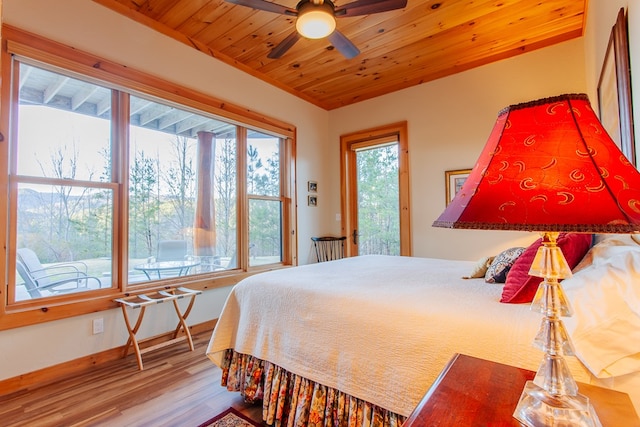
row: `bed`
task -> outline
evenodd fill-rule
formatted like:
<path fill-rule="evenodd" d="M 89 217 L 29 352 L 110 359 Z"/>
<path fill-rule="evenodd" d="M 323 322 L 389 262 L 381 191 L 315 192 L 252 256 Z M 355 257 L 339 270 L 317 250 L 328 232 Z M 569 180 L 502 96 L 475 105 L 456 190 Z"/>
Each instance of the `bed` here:
<path fill-rule="evenodd" d="M 530 311 L 529 304 L 500 304 L 503 286 L 480 279 L 462 279 L 476 266 L 476 262 L 409 257 L 397 257 L 369 255 L 263 273 L 243 280 L 234 287 L 226 302 L 207 349 L 208 358 L 223 369 L 223 385 L 242 394 L 247 401 L 262 401 L 264 421 L 270 425 L 301 425 L 328 426 L 338 422 L 356 426 L 400 426 L 453 355 L 461 353 L 537 371 L 543 353 L 531 345 L 540 325 L 540 315 Z M 640 247 L 627 236 L 612 236 L 594 246 L 579 264 L 575 276 L 565 280 L 565 286 L 577 315 L 566 320 L 579 357 L 566 357 L 576 381 L 602 385 L 629 393 L 638 412 L 640 381 L 640 323 L 640 292 L 622 284 L 612 285 L 606 292 L 622 293 L 618 299 L 609 297 L 611 307 L 594 314 L 585 307 L 602 297 L 597 291 L 603 275 L 631 284 L 640 277 Z M 624 333 L 626 348 L 601 351 L 602 343 L 612 342 L 606 331 L 617 321 L 607 321 L 608 312 L 619 313 L 621 299 L 628 308 L 628 318 L 613 333 Z M 607 261 L 623 253 L 622 272 Z M 632 337 L 623 329 L 637 327 Z"/>

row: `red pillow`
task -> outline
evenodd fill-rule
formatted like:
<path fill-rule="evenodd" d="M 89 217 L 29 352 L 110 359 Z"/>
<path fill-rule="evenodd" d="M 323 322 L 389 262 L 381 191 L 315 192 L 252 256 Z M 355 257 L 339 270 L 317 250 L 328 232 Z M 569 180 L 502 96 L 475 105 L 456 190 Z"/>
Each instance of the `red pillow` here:
<path fill-rule="evenodd" d="M 500 302 L 507 303 L 526 303 L 532 301 L 539 286 L 543 279 L 539 277 L 531 276 L 528 273 L 537 251 L 542 242 L 541 237 L 528 247 L 522 255 L 518 258 L 509 271 L 503 290 Z M 592 242 L 592 234 L 568 233 L 561 233 L 557 240 L 557 244 L 561 249 L 567 261 L 570 268 L 572 269 L 579 263 L 591 246 Z"/>

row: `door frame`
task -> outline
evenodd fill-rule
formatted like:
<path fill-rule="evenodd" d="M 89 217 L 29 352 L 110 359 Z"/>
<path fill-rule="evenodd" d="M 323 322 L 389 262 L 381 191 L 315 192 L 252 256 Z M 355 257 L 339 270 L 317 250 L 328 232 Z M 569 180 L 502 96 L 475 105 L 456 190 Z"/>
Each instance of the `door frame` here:
<path fill-rule="evenodd" d="M 400 242 L 400 255 L 405 256 L 411 256 L 412 252 L 410 213 L 409 160 L 407 121 L 391 124 L 347 134 L 340 136 L 341 151 L 340 156 L 341 206 L 341 229 L 342 235 L 347 236 L 345 251 L 345 256 L 354 256 L 358 254 L 358 247 L 353 237 L 353 231 L 357 229 L 357 168 L 355 167 L 356 157 L 355 149 L 379 144 L 391 137 L 397 138 L 398 144 L 399 188 Z"/>

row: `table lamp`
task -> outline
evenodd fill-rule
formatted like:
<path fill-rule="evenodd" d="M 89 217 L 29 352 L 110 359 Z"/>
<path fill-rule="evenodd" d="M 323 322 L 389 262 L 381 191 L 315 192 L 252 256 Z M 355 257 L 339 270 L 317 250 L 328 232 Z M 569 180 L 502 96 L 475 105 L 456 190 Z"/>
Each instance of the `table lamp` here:
<path fill-rule="evenodd" d="M 471 229 L 534 231 L 542 233 L 542 242 L 528 274 L 543 278 L 530 308 L 542 314 L 543 320 L 533 344 L 544 352 L 544 357 L 533 381 L 527 381 L 513 416 L 526 426 L 602 426 L 588 398 L 579 393 L 577 385 L 568 368 L 564 356 L 574 356 L 573 347 L 560 317 L 573 314 L 559 280 L 571 276 L 571 270 L 556 242 L 559 232 L 602 233 L 628 233 L 640 231 L 640 174 L 624 155 L 605 131 L 591 107 L 586 94 L 566 94 L 510 106 L 501 111 L 481 155 L 462 187 L 433 225 L 437 227 Z"/>

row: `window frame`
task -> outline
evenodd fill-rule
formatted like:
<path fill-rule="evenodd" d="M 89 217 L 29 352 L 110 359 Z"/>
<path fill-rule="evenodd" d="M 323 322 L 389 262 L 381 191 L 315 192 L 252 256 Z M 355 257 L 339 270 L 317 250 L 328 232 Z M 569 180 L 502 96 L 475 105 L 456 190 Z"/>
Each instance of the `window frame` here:
<path fill-rule="evenodd" d="M 112 127 L 112 179 L 108 186 L 114 190 L 113 258 L 114 280 L 110 288 L 9 303 L 14 297 L 16 249 L 13 244 L 16 231 L 10 210 L 16 204 L 18 182 L 10 182 L 9 172 L 0 175 L 0 185 L 10 190 L 10 198 L 0 200 L 0 240 L 6 243 L 1 250 L 4 262 L 0 263 L 0 273 L 5 279 L 5 293 L 0 288 L 0 330 L 60 319 L 117 307 L 113 300 L 128 292 L 139 293 L 178 284 L 201 290 L 212 289 L 233 285 L 243 278 L 262 271 L 297 265 L 295 182 L 296 127 L 282 121 L 259 114 L 205 94 L 89 54 L 5 24 L 2 28 L 3 44 L 1 63 L 3 83 L 0 108 L 5 112 L 17 110 L 17 88 L 13 87 L 11 75 L 19 63 L 12 58 L 24 58 L 25 63 L 64 73 L 114 89 L 112 121 L 125 124 Z M 138 94 L 195 110 L 237 126 L 237 163 L 238 266 L 232 270 L 171 279 L 126 285 L 128 225 L 128 193 L 125 189 L 128 179 L 128 155 L 129 96 Z M 278 137 L 280 141 L 280 193 L 278 198 L 282 204 L 282 262 L 252 267 L 248 265 L 249 246 L 248 239 L 248 195 L 246 189 L 246 165 L 247 129 L 252 129 Z M 8 122 L 16 114 L 2 114 L 0 130 L 5 139 L 0 145 L 0 169 L 9 171 L 11 135 L 7 132 L 14 124 Z M 86 185 L 86 181 L 77 181 L 72 185 Z M 51 183 L 53 179 L 45 178 L 43 182 Z M 30 178 L 20 177 L 19 183 Z"/>

